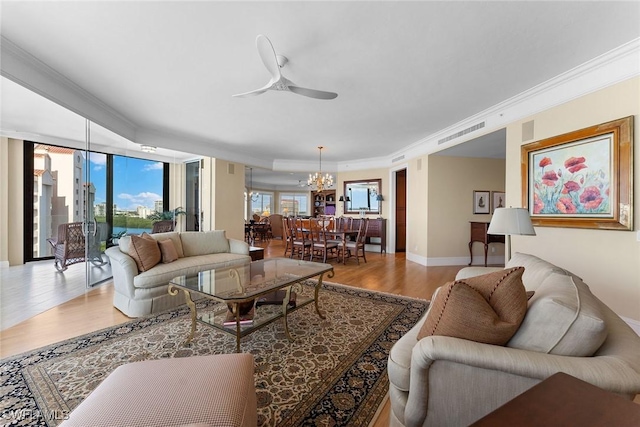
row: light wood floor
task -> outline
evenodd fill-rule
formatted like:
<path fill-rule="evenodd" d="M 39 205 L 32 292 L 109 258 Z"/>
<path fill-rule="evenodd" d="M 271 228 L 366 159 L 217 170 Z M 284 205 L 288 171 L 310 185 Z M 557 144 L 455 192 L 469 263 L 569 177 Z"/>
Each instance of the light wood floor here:
<path fill-rule="evenodd" d="M 108 282 L 95 289 L 40 314 L 34 316 L 0 332 L 0 357 L 6 357 L 35 349 L 39 347 L 125 322 L 130 320 L 112 306 L 113 288 L 112 284 Z M 367 263 L 356 264 L 355 259 L 350 260 L 344 265 L 333 262 L 335 269 L 335 275 L 330 281 L 369 289 L 425 299 L 429 299 L 437 287 L 454 278 L 458 270 L 465 266 L 425 267 L 406 260 L 404 254 L 383 254 L 367 252 Z M 284 247 L 281 241 L 273 240 L 263 244 L 256 245 L 265 247 L 265 257 L 282 256 Z M 374 427 L 382 427 L 388 425 L 390 407 L 388 401 L 376 422 Z M 35 278 L 22 278 L 22 280 L 35 280 Z M 640 404 L 640 395 L 636 399 Z"/>
<path fill-rule="evenodd" d="M 0 269 L 0 330 L 4 330 L 36 315 L 51 309 L 63 303 L 84 295 L 87 291 L 86 282 L 87 264 L 81 263 L 71 265 L 63 272 L 59 272 L 55 269 L 53 260 L 44 260 L 6 268 Z M 111 268 L 108 263 L 102 266 L 88 265 L 92 279 L 92 283 L 101 283 L 111 276 Z"/>
<path fill-rule="evenodd" d="M 113 288 L 112 283 L 108 281 L 96 288 L 85 292 L 80 286 L 78 296 L 65 303 L 67 297 L 50 297 L 52 308 L 23 321 L 0 332 L 0 358 L 32 350 L 39 347 L 125 322 L 129 319 L 112 306 Z M 425 267 L 406 260 L 404 254 L 384 254 L 367 252 L 367 263 L 356 264 L 355 258 L 350 259 L 345 266 L 332 260 L 335 270 L 335 276 L 330 281 L 369 289 L 425 299 L 429 299 L 436 288 L 447 281 L 452 280 L 460 267 Z M 60 279 L 53 274 L 52 278 L 31 274 L 25 277 L 13 278 L 21 284 L 18 288 L 24 291 L 23 300 L 28 302 L 32 295 L 35 281 L 38 286 L 44 287 L 43 281 Z M 283 256 L 284 246 L 280 240 L 272 240 L 262 244 L 258 241 L 257 245 L 265 247 L 265 257 Z M 14 295 L 15 302 L 20 299 Z M 71 267 L 83 267 L 79 264 Z"/>

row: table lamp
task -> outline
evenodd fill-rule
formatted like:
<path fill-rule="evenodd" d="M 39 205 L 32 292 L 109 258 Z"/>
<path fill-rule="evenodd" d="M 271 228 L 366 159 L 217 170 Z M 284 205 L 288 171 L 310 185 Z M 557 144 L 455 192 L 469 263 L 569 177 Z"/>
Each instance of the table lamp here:
<path fill-rule="evenodd" d="M 379 217 L 382 218 L 382 203 L 381 203 L 384 199 L 382 195 L 381 194 L 377 194 L 376 199 L 378 201 L 379 207 Z"/>
<path fill-rule="evenodd" d="M 511 259 L 511 235 L 536 235 L 528 210 L 523 208 L 496 208 L 494 212 L 488 229 L 487 234 L 499 235 L 503 235 L 507 236 L 508 257 L 507 261 Z"/>

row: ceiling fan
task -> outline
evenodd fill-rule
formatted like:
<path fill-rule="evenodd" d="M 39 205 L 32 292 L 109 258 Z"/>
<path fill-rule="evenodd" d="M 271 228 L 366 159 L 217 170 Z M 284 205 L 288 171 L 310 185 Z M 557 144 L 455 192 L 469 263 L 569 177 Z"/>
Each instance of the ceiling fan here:
<path fill-rule="evenodd" d="M 323 91 L 300 87 L 296 85 L 281 74 L 280 70 L 288 61 L 287 57 L 280 55 L 276 55 L 275 51 L 269 39 L 263 35 L 258 35 L 256 39 L 256 45 L 260 56 L 265 66 L 271 75 L 270 81 L 262 88 L 244 93 L 232 95 L 235 97 L 243 97 L 259 95 L 269 90 L 287 91 L 313 98 L 320 99 L 333 99 L 337 97 L 337 93 Z"/>

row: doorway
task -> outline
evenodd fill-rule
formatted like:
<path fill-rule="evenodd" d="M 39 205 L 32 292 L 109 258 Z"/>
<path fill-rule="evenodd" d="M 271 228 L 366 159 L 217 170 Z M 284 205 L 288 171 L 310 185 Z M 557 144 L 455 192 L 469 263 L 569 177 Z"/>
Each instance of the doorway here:
<path fill-rule="evenodd" d="M 396 196 L 395 211 L 395 217 L 396 221 L 395 230 L 395 252 L 406 252 L 406 199 L 407 201 L 406 192 L 406 177 L 407 173 L 406 169 L 395 171 L 395 192 Z"/>

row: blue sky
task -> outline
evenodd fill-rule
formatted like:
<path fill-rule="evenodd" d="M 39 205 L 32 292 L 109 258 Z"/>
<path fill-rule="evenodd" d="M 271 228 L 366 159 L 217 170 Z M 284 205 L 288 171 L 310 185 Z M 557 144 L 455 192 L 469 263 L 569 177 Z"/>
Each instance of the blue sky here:
<path fill-rule="evenodd" d="M 162 200 L 163 163 L 159 162 L 120 156 L 114 156 L 114 201 L 118 209 L 135 209 L 139 206 L 144 206 L 153 209 L 155 200 Z M 102 203 L 106 201 L 106 155 L 98 153 L 91 153 L 90 158 L 91 167 L 89 180 L 93 183 L 96 188 L 95 203 Z"/>

